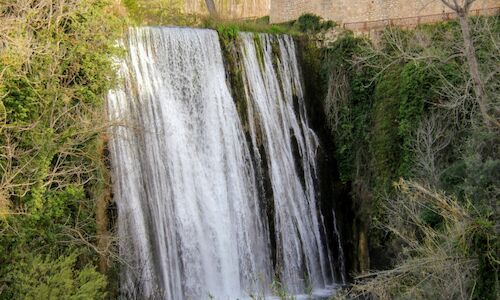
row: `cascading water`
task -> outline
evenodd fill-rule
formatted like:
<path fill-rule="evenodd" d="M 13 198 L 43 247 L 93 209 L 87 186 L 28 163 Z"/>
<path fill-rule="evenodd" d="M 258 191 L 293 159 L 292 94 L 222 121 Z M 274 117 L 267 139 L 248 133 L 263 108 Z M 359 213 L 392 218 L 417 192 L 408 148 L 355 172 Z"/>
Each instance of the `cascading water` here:
<path fill-rule="evenodd" d="M 268 282 L 271 270 L 264 227 L 259 217 L 261 215 L 249 152 L 235 107 L 226 84 L 222 58 L 217 34 L 211 30 L 142 28 L 131 30 L 129 37 L 130 60 L 122 66 L 126 82 L 123 90 L 111 94 L 109 98 L 110 113 L 114 120 L 124 118 L 129 126 L 117 128 L 112 149 L 116 191 L 122 252 L 127 254 L 132 268 L 125 272 L 125 287 L 132 291 L 139 288 L 147 297 L 159 292 L 167 299 L 201 298 L 210 294 L 217 298 L 241 296 L 244 290 L 257 290 L 260 281 Z"/>
<path fill-rule="evenodd" d="M 279 280 L 290 293 L 304 293 L 309 286 L 320 290 L 332 282 L 331 262 L 324 245 L 321 218 L 316 199 L 315 183 L 317 138 L 308 126 L 299 71 L 293 41 L 288 37 L 259 36 L 260 49 L 252 35 L 241 34 L 245 84 L 251 139 L 247 142 L 240 118 L 226 82 L 223 60 L 217 32 L 209 30 L 147 27 L 130 30 L 126 46 L 129 50 L 128 56 L 120 65 L 120 73 L 123 78 L 120 87 L 109 94 L 108 101 L 109 116 L 114 123 L 110 147 L 112 160 L 114 195 L 118 208 L 118 223 L 121 253 L 126 265 L 122 273 L 122 293 L 128 297 L 163 299 L 231 299 L 270 294 L 275 270 L 279 275 Z M 266 171 L 271 184 L 273 208 L 272 228 L 268 223 L 265 199 L 261 199 L 259 175 Z M 260 163 L 254 162 L 264 157 L 267 165 L 264 172 Z M 275 238 L 276 250 L 272 249 L 271 236 Z M 259 153 L 260 145 L 265 149 Z"/>
<path fill-rule="evenodd" d="M 275 37 L 263 34 L 256 36 L 246 33 L 241 34 L 246 94 L 249 96 L 249 120 L 255 120 L 250 127 L 254 148 L 257 148 L 257 135 L 261 137 L 267 157 L 269 173 L 274 197 L 274 220 L 277 244 L 280 279 L 291 292 L 296 293 L 303 291 L 306 287 L 321 288 L 331 281 L 331 272 L 328 268 L 328 259 L 320 231 L 319 214 L 316 201 L 315 183 L 316 171 L 315 152 L 318 146 L 317 137 L 308 126 L 300 75 L 293 40 L 288 36 Z M 298 155 L 294 155 L 294 146 L 298 152 Z M 278 66 L 276 71 L 274 65 Z"/>

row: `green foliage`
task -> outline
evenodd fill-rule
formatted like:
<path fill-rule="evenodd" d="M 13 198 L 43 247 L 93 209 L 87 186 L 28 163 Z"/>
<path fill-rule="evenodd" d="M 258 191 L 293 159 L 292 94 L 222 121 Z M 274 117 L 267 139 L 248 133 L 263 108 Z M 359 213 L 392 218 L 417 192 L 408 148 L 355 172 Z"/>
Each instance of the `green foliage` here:
<path fill-rule="evenodd" d="M 400 160 L 400 140 L 398 132 L 399 123 L 398 119 L 400 108 L 400 101 L 399 92 L 400 88 L 399 73 L 399 67 L 387 72 L 377 83 L 375 90 L 375 101 L 373 109 L 373 124 L 370 144 L 373 160 L 372 168 L 374 172 L 374 176 L 373 180 L 375 188 L 376 194 L 386 194 L 390 190 L 393 181 L 397 179 L 397 172 Z"/>
<path fill-rule="evenodd" d="M 105 296 L 106 281 L 105 276 L 99 273 L 91 266 L 78 267 L 76 260 L 77 254 L 71 254 L 53 259 L 50 257 L 43 258 L 39 256 L 27 257 L 22 260 L 8 276 L 12 278 L 14 283 L 12 290 L 15 291 L 12 295 L 23 295 L 19 299 L 33 300 L 38 299 L 103 299 Z"/>
<path fill-rule="evenodd" d="M 102 111 L 105 95 L 114 82 L 113 58 L 122 53 L 115 43 L 122 31 L 122 23 L 117 17 L 116 7 L 108 0 L 84 0 L 80 1 L 41 1 L 34 5 L 12 2 L 0 4 L 0 23 L 4 26 L 3 36 L 7 37 L 0 51 L 0 93 L 4 116 L 0 125 L 0 262 L 0 299 L 90 299 L 103 297 L 104 277 L 96 273 L 92 267 L 97 261 L 96 245 L 95 200 L 107 187 L 101 136 L 106 131 Z"/>
<path fill-rule="evenodd" d="M 413 133 L 415 128 L 415 124 L 419 124 L 424 111 L 426 101 L 430 98 L 432 91 L 431 86 L 437 80 L 430 75 L 429 72 L 422 64 L 410 62 L 403 67 L 401 74 L 401 85 L 399 93 L 401 98 L 400 102 L 399 117 L 399 134 L 402 146 L 401 157 L 401 162 L 398 174 L 403 177 L 410 177 L 413 164 L 413 154 L 411 149 L 414 137 Z"/>
<path fill-rule="evenodd" d="M 368 145 L 369 141 L 368 129 L 371 122 L 371 110 L 373 103 L 373 86 L 370 81 L 373 76 L 371 68 L 359 68 L 353 65 L 352 60 L 361 50 L 360 46 L 364 43 L 364 39 L 356 38 L 351 35 L 346 35 L 341 37 L 329 48 L 324 51 L 321 73 L 322 80 L 326 94 L 329 88 L 328 84 L 341 84 L 338 94 L 332 94 L 327 99 L 326 111 L 336 142 L 336 156 L 341 180 L 345 183 L 353 179 L 353 174 L 359 165 L 365 162 L 357 149 L 362 149 Z"/>
<path fill-rule="evenodd" d="M 223 24 L 219 24 L 217 28 L 217 32 L 219 33 L 219 37 L 224 40 L 231 39 L 236 39 L 240 30 L 238 26 L 234 24 L 229 24 L 227 25 Z"/>
<path fill-rule="evenodd" d="M 36 96 L 33 88 L 29 86 L 27 80 L 23 78 L 19 78 L 11 81 L 7 81 L 3 87 L 6 92 L 6 96 L 2 99 L 6 115 L 7 117 L 5 121 L 11 123 L 16 121 L 21 122 L 26 121 L 35 116 L 38 115 L 37 109 Z"/>
<path fill-rule="evenodd" d="M 322 18 L 313 14 L 307 13 L 300 16 L 297 20 L 294 25 L 300 32 L 307 33 L 313 33 L 321 31 L 330 29 L 336 26 L 335 22 L 331 21 L 323 21 Z"/>
<path fill-rule="evenodd" d="M 439 298 L 448 299 L 462 297 L 474 299 L 494 299 L 498 293 L 499 243 L 493 228 L 498 217 L 497 202 L 500 164 L 498 154 L 498 131 L 485 129 L 478 120 L 478 109 L 471 91 L 467 62 L 455 51 L 464 46 L 460 28 L 455 21 L 441 24 L 422 26 L 412 31 L 393 28 L 386 29 L 377 41 L 377 45 L 347 36 L 341 37 L 324 52 L 322 75 L 329 91 L 323 105 L 328 116 L 330 128 L 335 138 L 336 151 L 335 155 L 342 181 L 352 184 L 352 199 L 358 218 L 373 221 L 380 226 L 370 228 L 370 242 L 372 247 L 378 244 L 387 252 L 394 251 L 399 252 L 401 260 L 392 258 L 396 268 L 378 273 L 376 279 L 367 281 L 358 287 L 361 292 L 385 297 L 420 299 Z M 498 17 L 471 19 L 482 74 L 493 74 L 498 55 L 493 46 L 499 35 Z M 489 79 L 486 89 L 492 100 L 498 98 L 498 78 L 484 77 Z M 401 183 L 394 185 L 400 177 L 414 181 L 401 190 Z M 463 286 L 462 291 L 444 288 L 455 285 Z M 392 236 L 378 229 L 385 226 Z M 453 260 L 461 261 L 460 267 L 454 266 Z M 423 262 L 436 261 L 429 266 Z"/>
<path fill-rule="evenodd" d="M 498 146 L 499 142 L 498 137 L 495 133 L 473 130 L 464 141 L 466 146 L 462 153 L 463 157 L 450 164 L 442 173 L 440 180 L 442 188 L 457 196 L 463 202 L 469 200 L 473 202 L 477 209 L 481 210 L 484 215 L 495 215 L 494 207 L 496 206 L 495 200 L 498 195 L 498 189 L 497 184 L 500 180 L 500 159 L 498 156 Z"/>
<path fill-rule="evenodd" d="M 122 2 L 125 7 L 129 13 L 131 15 L 137 17 L 139 16 L 140 7 L 138 1 L 136 0 L 123 0 Z"/>
<path fill-rule="evenodd" d="M 442 88 L 448 85 L 459 86 L 463 80 L 463 60 L 450 51 L 449 44 L 461 42 L 460 30 L 456 23 L 450 22 L 436 25 L 424 25 L 415 32 L 391 28 L 383 33 L 377 50 L 371 47 L 369 42 L 348 35 L 342 36 L 325 51 L 323 62 L 323 84 L 330 86 L 336 95 L 330 95 L 333 99 L 326 99 L 325 107 L 336 142 L 336 156 L 342 182 L 355 181 L 360 176 L 354 171 L 367 164 L 371 165 L 365 174 L 372 174 L 370 181 L 376 195 L 392 190 L 391 182 L 400 176 L 410 178 L 414 175 L 414 160 L 413 145 L 416 131 L 429 106 L 444 103 Z M 468 112 L 461 111 L 458 117 L 465 118 Z M 457 131 L 463 132 L 463 127 Z M 427 55 L 430 59 L 424 60 Z M 449 151 L 454 151 L 452 146 Z"/>

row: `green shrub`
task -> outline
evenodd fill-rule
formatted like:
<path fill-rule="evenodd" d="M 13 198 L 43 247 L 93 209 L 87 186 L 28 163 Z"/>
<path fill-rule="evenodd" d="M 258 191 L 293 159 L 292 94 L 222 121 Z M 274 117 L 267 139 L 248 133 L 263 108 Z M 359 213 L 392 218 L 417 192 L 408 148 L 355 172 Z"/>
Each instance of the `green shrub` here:
<path fill-rule="evenodd" d="M 312 33 L 330 29 L 336 26 L 335 22 L 331 21 L 323 21 L 322 18 L 313 14 L 307 13 L 300 16 L 297 20 L 294 25 L 300 32 L 307 33 Z"/>
<path fill-rule="evenodd" d="M 430 97 L 432 93 L 432 86 L 437 79 L 430 75 L 429 70 L 425 68 L 422 64 L 411 62 L 403 67 L 401 74 L 400 100 L 399 117 L 399 134 L 402 146 L 401 163 L 398 172 L 399 176 L 408 178 L 411 174 L 413 166 L 413 154 L 411 149 L 414 137 L 413 134 L 416 128 L 416 124 L 420 123 L 426 105 L 426 101 L 430 102 Z"/>
<path fill-rule="evenodd" d="M 110 0 L 84 0 L 79 1 L 38 1 L 36 5 L 26 5 L 16 1 L 1 5 L 0 24 L 5 25 L 3 47 L 0 51 L 0 87 L 3 111 L 0 133 L 0 175 L 1 180 L 0 191 L 0 299 L 84 299 L 101 298 L 106 281 L 91 268 L 98 261 L 95 215 L 95 200 L 107 187 L 101 136 L 107 131 L 102 110 L 105 95 L 115 82 L 114 59 L 122 53 L 115 41 L 120 38 L 123 27 Z"/>
<path fill-rule="evenodd" d="M 360 68 L 353 65 L 352 60 L 361 50 L 360 45 L 364 43 L 364 39 L 356 38 L 351 35 L 343 35 L 332 46 L 324 51 L 321 67 L 321 76 L 324 87 L 324 93 L 329 95 L 325 99 L 323 104 L 330 128 L 335 139 L 336 147 L 336 158 L 341 179 L 344 183 L 353 180 L 353 173 L 356 168 L 365 162 L 357 149 L 365 149 L 369 142 L 369 130 L 371 122 L 371 114 L 373 102 L 373 86 L 371 82 L 373 75 L 370 68 Z M 335 89 L 338 93 L 330 93 Z"/>
<path fill-rule="evenodd" d="M 34 300 L 39 299 L 55 300 L 62 299 L 104 299 L 106 295 L 106 281 L 105 276 L 99 273 L 91 266 L 78 267 L 75 254 L 54 259 L 48 256 L 44 258 L 37 256 L 24 258 L 8 276 L 14 284 L 12 288 L 16 299 Z"/>
<path fill-rule="evenodd" d="M 373 180 L 376 193 L 379 195 L 390 192 L 393 180 L 397 180 L 397 173 L 400 161 L 400 157 L 401 153 L 400 148 L 401 143 L 398 130 L 399 126 L 400 98 L 399 94 L 400 86 L 400 71 L 399 67 L 394 67 L 382 76 L 377 83 L 375 89 L 375 102 L 373 108 L 373 126 L 371 129 L 371 135 L 370 148 L 372 156 L 372 167 L 374 176 Z"/>
<path fill-rule="evenodd" d="M 238 26 L 234 24 L 230 24 L 226 25 L 224 24 L 220 24 L 219 26 L 218 24 L 217 30 L 221 39 L 235 39 L 238 35 L 239 31 L 240 31 Z"/>

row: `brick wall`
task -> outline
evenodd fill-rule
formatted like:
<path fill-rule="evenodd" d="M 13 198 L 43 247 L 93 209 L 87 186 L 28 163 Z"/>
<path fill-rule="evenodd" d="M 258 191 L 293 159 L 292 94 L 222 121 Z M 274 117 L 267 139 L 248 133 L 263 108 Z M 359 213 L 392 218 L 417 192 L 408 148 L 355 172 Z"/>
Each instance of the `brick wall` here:
<path fill-rule="evenodd" d="M 322 16 L 323 18 L 333 20 L 339 23 L 347 23 L 373 21 L 387 19 L 406 18 L 438 14 L 449 12 L 451 11 L 442 4 L 440 0 L 271 0 L 271 10 L 270 15 L 272 23 L 277 23 L 284 22 L 298 18 L 303 13 L 310 12 Z M 477 0 L 472 9 L 476 9 L 491 8 L 500 6 L 500 0 Z"/>

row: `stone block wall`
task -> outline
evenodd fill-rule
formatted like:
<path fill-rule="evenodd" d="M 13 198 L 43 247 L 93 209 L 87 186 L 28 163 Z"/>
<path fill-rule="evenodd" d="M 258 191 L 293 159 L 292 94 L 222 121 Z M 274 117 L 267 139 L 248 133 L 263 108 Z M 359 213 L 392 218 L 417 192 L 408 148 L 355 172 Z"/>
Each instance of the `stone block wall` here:
<path fill-rule="evenodd" d="M 270 15 L 272 23 L 280 23 L 295 19 L 304 13 L 309 12 L 319 15 L 326 19 L 330 19 L 342 24 L 347 23 L 374 21 L 388 19 L 407 18 L 439 14 L 450 12 L 450 9 L 445 6 L 440 0 L 271 0 L 271 8 Z M 477 0 L 474 4 L 472 9 L 496 8 L 500 6 L 500 0 Z"/>

